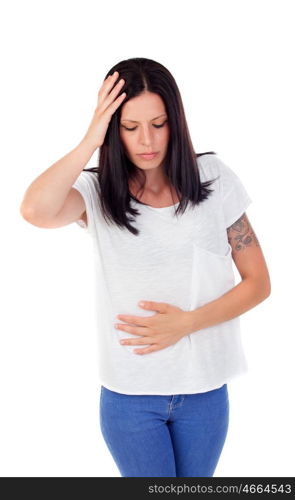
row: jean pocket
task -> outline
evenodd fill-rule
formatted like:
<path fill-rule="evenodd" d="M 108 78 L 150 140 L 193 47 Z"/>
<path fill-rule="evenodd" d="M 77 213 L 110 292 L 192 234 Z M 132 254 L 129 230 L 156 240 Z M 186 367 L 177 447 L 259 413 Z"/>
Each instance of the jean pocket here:
<path fill-rule="evenodd" d="M 193 246 L 193 259 L 192 276 L 190 296 L 190 304 L 189 311 L 202 305 L 219 297 L 235 286 L 235 280 L 232 263 L 232 256 L 231 247 L 228 242 L 227 250 L 224 255 L 214 253 L 200 247 L 194 243 Z"/>

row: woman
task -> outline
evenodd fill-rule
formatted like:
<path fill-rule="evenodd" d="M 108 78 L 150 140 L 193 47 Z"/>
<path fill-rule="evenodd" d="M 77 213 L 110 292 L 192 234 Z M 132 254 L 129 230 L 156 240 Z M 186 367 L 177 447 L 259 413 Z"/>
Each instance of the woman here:
<path fill-rule="evenodd" d="M 251 200 L 240 179 L 214 152 L 195 154 L 187 126 L 181 97 L 176 83 L 170 72 L 158 62 L 143 57 L 120 61 L 108 73 L 98 93 L 98 102 L 90 125 L 83 139 L 76 148 L 45 171 L 27 189 L 21 208 L 22 216 L 38 227 L 57 228 L 76 221 L 91 236 L 96 259 L 97 323 L 99 334 L 100 404 L 100 422 L 102 434 L 122 476 L 153 477 L 213 477 L 227 434 L 229 417 L 227 382 L 246 371 L 247 365 L 240 337 L 239 316 L 268 297 L 270 293 L 270 279 L 262 251 L 245 211 Z M 99 148 L 98 167 L 86 169 L 85 165 Z M 240 273 L 241 282 L 235 286 L 232 259 Z"/>

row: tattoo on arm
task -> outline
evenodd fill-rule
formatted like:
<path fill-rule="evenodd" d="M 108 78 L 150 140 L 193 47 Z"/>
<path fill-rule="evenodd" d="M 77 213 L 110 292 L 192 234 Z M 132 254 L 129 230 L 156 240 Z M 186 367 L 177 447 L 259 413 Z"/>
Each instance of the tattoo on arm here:
<path fill-rule="evenodd" d="M 228 240 L 234 250 L 240 251 L 247 247 L 257 245 L 255 246 L 260 246 L 257 238 L 245 213 L 233 224 L 227 228 Z"/>

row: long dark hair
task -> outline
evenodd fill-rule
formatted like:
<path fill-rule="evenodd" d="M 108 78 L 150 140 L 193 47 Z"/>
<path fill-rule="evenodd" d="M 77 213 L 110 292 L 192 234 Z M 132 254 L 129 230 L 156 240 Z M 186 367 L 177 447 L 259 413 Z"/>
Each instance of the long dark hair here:
<path fill-rule="evenodd" d="M 216 179 L 211 180 L 201 183 L 197 161 L 197 157 L 206 154 L 217 154 L 213 152 L 195 154 L 187 125 L 181 96 L 175 80 L 171 73 L 162 65 L 154 60 L 143 58 L 131 58 L 118 63 L 110 69 L 105 78 L 117 70 L 125 82 L 121 90 L 127 94 L 122 104 L 146 91 L 158 94 L 162 99 L 165 105 L 168 117 L 168 123 L 170 131 L 166 157 L 163 165 L 164 171 L 177 193 L 180 201 L 174 215 L 185 212 L 189 201 L 195 206 L 207 199 L 212 191 L 209 187 Z M 124 151 L 119 132 L 121 113 L 121 104 L 111 118 L 103 144 L 99 150 L 98 166 L 82 170 L 97 173 L 100 192 L 98 194 L 103 215 L 107 223 L 114 223 L 121 227 L 126 227 L 133 235 L 138 235 L 140 231 L 129 223 L 136 222 L 134 218 L 127 217 L 128 213 L 134 216 L 139 215 L 139 211 L 131 206 L 131 199 L 143 204 L 129 192 L 129 179 L 145 178 L 144 172 L 130 161 Z M 141 189 L 145 188 L 143 182 Z"/>

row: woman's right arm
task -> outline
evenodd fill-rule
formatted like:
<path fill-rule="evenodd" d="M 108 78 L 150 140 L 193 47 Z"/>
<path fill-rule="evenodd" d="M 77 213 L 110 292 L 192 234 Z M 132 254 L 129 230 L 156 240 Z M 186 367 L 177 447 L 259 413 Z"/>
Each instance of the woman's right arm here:
<path fill-rule="evenodd" d="M 41 227 L 57 227 L 73 222 L 81 216 L 85 210 L 85 203 L 82 197 L 78 191 L 72 188 L 74 183 L 92 156 L 96 149 L 85 137 L 75 148 L 47 169 L 33 181 L 26 191 L 20 207 L 20 211 L 23 218 L 34 225 Z M 66 199 L 68 199 L 65 216 L 61 216 L 63 219 L 59 225 L 58 215 L 65 205 Z"/>
<path fill-rule="evenodd" d="M 59 227 L 70 223 L 80 218 L 85 211 L 85 203 L 80 193 L 72 187 L 75 182 L 97 148 L 103 144 L 110 120 L 113 114 L 121 104 L 126 96 L 126 93 L 122 93 L 118 96 L 125 82 L 122 78 L 116 83 L 119 76 L 117 71 L 105 79 L 98 93 L 98 101 L 91 122 L 85 135 L 81 142 L 71 151 L 38 176 L 30 185 L 25 192 L 20 208 L 20 213 L 28 222 L 40 227 Z"/>

